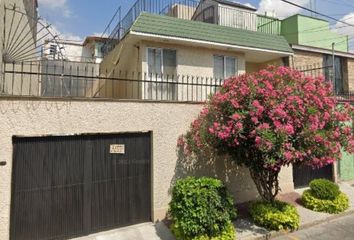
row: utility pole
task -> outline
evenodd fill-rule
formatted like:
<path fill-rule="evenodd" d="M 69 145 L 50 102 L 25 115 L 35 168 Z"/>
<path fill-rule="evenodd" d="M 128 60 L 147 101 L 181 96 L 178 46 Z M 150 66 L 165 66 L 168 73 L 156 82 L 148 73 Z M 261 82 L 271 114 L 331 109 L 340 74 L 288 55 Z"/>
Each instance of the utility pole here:
<path fill-rule="evenodd" d="M 333 90 L 335 94 L 336 92 L 336 83 L 335 79 L 336 75 L 335 70 L 335 42 L 333 42 L 332 45 L 332 76 Z"/>

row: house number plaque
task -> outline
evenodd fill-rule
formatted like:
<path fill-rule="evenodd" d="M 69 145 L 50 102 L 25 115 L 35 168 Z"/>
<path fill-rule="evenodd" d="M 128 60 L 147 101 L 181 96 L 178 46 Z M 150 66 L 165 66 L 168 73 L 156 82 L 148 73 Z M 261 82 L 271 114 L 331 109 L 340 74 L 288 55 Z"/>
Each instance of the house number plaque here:
<path fill-rule="evenodd" d="M 125 154 L 125 145 L 123 144 L 111 144 L 110 147 L 110 153 L 113 154 Z"/>

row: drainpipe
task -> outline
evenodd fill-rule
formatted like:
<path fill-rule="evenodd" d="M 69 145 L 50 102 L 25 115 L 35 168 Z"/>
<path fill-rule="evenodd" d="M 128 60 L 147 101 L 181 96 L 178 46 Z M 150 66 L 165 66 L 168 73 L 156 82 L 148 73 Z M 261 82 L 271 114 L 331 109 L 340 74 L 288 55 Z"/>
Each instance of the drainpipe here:
<path fill-rule="evenodd" d="M 336 90 L 336 86 L 335 77 L 336 76 L 335 69 L 335 42 L 333 42 L 332 45 L 332 67 L 333 75 L 332 73 L 333 88 L 334 94 L 337 94 Z M 333 178 L 334 182 L 338 182 L 339 178 L 339 164 L 337 160 L 333 165 Z"/>
<path fill-rule="evenodd" d="M 333 41 L 332 46 L 332 72 L 333 70 L 332 75 L 333 90 L 335 94 L 336 93 L 336 89 L 335 74 L 335 44 Z"/>

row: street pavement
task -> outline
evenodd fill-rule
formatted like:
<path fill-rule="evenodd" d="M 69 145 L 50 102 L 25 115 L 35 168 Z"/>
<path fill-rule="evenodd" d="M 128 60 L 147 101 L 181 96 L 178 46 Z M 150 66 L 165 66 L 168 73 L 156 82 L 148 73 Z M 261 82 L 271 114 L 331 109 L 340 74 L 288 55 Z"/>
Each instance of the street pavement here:
<path fill-rule="evenodd" d="M 302 240 L 306 239 L 313 240 L 354 240 L 354 214 L 346 216 L 327 222 L 299 231 L 282 236 L 273 239 L 277 240 Z"/>

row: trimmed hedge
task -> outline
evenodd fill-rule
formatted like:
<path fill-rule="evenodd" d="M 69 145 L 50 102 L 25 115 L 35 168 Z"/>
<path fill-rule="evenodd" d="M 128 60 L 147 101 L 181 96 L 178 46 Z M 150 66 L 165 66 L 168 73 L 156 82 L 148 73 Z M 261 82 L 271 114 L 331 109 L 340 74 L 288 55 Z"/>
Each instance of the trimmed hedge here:
<path fill-rule="evenodd" d="M 316 180 L 312 180 L 309 185 L 313 195 L 314 196 L 319 199 L 326 200 L 333 200 L 337 198 L 340 193 L 341 193 L 338 185 L 331 181 L 326 179 L 314 179 Z"/>
<path fill-rule="evenodd" d="M 276 201 L 272 203 L 262 201 L 258 201 L 250 204 L 250 213 L 255 223 L 270 230 L 295 230 L 299 228 L 300 218 L 296 208 L 292 205 L 281 201 Z"/>
<path fill-rule="evenodd" d="M 232 222 L 228 223 L 224 229 L 219 235 L 212 237 L 210 237 L 204 234 L 205 235 L 201 235 L 194 237 L 188 237 L 184 236 L 180 229 L 176 228 L 175 225 L 173 225 L 171 226 L 171 230 L 174 235 L 176 238 L 176 240 L 235 240 L 236 232 L 234 227 L 232 223 L 230 223 Z"/>
<path fill-rule="evenodd" d="M 188 177 L 187 178 L 177 181 L 172 191 L 172 198 L 170 205 L 169 213 L 173 222 L 173 227 L 175 235 L 180 239 L 204 239 L 209 239 L 220 239 L 227 240 L 227 237 L 221 238 L 219 237 L 230 234 L 232 234 L 230 228 L 234 228 L 231 222 L 236 216 L 236 211 L 234 207 L 234 202 L 231 196 L 227 191 L 223 183 L 219 180 L 205 177 L 200 178 Z"/>
<path fill-rule="evenodd" d="M 320 199 L 316 197 L 311 189 L 307 190 L 305 190 L 302 196 L 302 202 L 305 207 L 314 211 L 330 213 L 339 213 L 344 211 L 349 208 L 349 200 L 347 196 L 343 193 L 340 193 L 335 199 L 331 200 L 324 199 Z"/>

